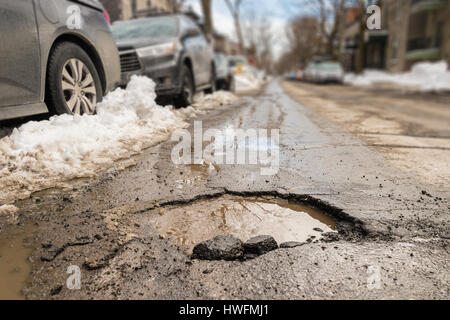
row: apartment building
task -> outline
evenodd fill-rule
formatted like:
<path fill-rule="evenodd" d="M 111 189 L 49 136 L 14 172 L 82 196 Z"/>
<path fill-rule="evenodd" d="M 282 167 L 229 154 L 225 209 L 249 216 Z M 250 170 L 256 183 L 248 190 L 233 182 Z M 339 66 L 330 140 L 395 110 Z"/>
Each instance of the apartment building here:
<path fill-rule="evenodd" d="M 401 72 L 409 69 L 414 64 L 421 61 L 430 61 L 447 60 L 450 66 L 450 0 L 380 0 L 378 4 L 382 10 L 382 30 L 366 31 L 365 62 L 365 68 L 386 69 L 392 72 Z M 349 70 L 353 70 L 357 49 L 357 41 L 359 33 L 358 18 L 352 13 L 350 18 L 343 31 L 343 44 L 341 48 L 344 66 Z"/>
<path fill-rule="evenodd" d="M 174 9 L 174 5 L 175 1 L 171 0 L 99 0 L 105 7 L 111 17 L 111 21 L 122 20 L 127 20 L 133 18 L 144 17 L 153 14 L 163 12 L 172 12 Z"/>

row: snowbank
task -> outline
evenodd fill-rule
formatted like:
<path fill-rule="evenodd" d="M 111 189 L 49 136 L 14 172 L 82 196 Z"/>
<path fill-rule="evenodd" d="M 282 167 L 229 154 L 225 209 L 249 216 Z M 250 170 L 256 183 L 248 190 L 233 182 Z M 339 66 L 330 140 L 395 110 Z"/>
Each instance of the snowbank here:
<path fill-rule="evenodd" d="M 368 86 L 379 83 L 391 83 L 407 87 L 421 91 L 450 91 L 450 71 L 448 71 L 448 66 L 446 62 L 442 61 L 443 62 L 431 63 L 427 62 L 414 65 L 410 72 L 398 74 L 392 74 L 380 71 L 370 70 L 365 71 L 363 75 L 357 76 L 353 74 L 350 74 L 345 77 L 344 82 L 356 86 Z"/>
<path fill-rule="evenodd" d="M 155 85 L 153 81 L 145 77 L 134 76 L 125 90 L 119 88 L 105 97 L 102 103 L 98 105 L 96 115 L 71 116 L 65 115 L 55 116 L 45 121 L 31 121 L 14 130 L 11 134 L 0 140 L 0 205 L 10 203 L 18 199 L 28 197 L 32 192 L 56 186 L 64 186 L 67 181 L 76 178 L 90 177 L 112 166 L 115 161 L 128 158 L 145 148 L 167 139 L 175 129 L 187 127 L 186 118 L 224 104 L 232 103 L 237 98 L 229 93 L 217 92 L 212 95 L 201 96 L 194 105 L 185 109 L 175 109 L 170 106 L 164 107 L 155 104 Z"/>
<path fill-rule="evenodd" d="M 1 205 L 0 208 L 0 216 L 5 215 L 14 215 L 18 212 L 18 208 L 13 205 Z"/>
<path fill-rule="evenodd" d="M 258 90 L 262 85 L 262 81 L 252 73 L 250 72 L 243 72 L 245 73 L 237 74 L 234 76 L 235 86 L 235 91 L 238 92 L 242 92 L 254 90 Z"/>

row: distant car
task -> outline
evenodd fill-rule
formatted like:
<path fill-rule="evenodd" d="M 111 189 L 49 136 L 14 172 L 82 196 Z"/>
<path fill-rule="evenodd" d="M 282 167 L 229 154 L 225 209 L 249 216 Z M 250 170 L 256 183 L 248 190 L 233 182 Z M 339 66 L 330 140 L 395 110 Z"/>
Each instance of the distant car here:
<path fill-rule="evenodd" d="M 97 104 L 105 94 L 114 88 L 120 82 L 120 67 L 118 54 L 109 24 L 109 18 L 102 5 L 96 0 L 62 1 L 30 1 L 4 0 L 0 3 L 0 32 L 1 36 L 0 59 L 0 119 L 7 119 L 49 112 L 60 114 L 95 114 Z M 74 14 L 80 14 L 82 24 L 71 26 L 69 22 L 77 23 L 69 19 Z"/>
<path fill-rule="evenodd" d="M 180 107 L 185 107 L 192 104 L 196 91 L 203 90 L 210 92 L 214 91 L 216 87 L 216 74 L 213 50 L 197 24 L 187 16 L 180 14 L 175 15 L 163 15 L 117 22 L 112 27 L 119 51 L 122 70 L 121 85 L 125 86 L 132 75 L 144 75 L 152 79 L 156 84 L 156 92 L 158 96 L 175 98 L 175 104 Z"/>
<path fill-rule="evenodd" d="M 298 81 L 302 81 L 304 76 L 304 74 L 303 70 L 298 70 L 296 74 L 296 80 Z"/>
<path fill-rule="evenodd" d="M 307 67 L 304 72 L 304 77 L 306 81 L 317 83 L 324 83 L 333 82 L 342 83 L 344 76 L 344 71 L 341 65 L 337 62 L 313 62 L 315 63 L 310 63 Z"/>
<path fill-rule="evenodd" d="M 230 68 L 228 59 L 226 55 L 221 53 L 217 53 L 214 58 L 215 62 L 216 70 L 216 86 L 218 89 L 229 90 L 227 91 L 233 90 L 234 82 L 234 77 L 232 73 Z"/>
<path fill-rule="evenodd" d="M 285 75 L 285 79 L 291 81 L 295 81 L 296 79 L 297 73 L 295 72 L 290 72 L 286 74 Z"/>
<path fill-rule="evenodd" d="M 248 63 L 245 57 L 241 56 L 231 56 L 228 58 L 229 64 L 229 66 L 233 74 L 238 74 L 243 72 L 247 70 L 249 67 Z"/>

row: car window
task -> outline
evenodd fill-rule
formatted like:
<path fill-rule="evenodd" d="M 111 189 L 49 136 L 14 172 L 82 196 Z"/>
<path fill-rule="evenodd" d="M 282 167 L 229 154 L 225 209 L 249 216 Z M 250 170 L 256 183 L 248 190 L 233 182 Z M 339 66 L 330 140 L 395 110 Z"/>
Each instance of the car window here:
<path fill-rule="evenodd" d="M 133 39 L 151 37 L 176 37 L 178 34 L 178 19 L 175 17 L 154 17 L 156 18 L 145 19 L 141 19 L 117 22 L 112 27 L 113 35 L 116 40 Z"/>
<path fill-rule="evenodd" d="M 338 71 L 342 69 L 340 65 L 341 64 L 335 63 L 322 63 L 318 65 L 318 69 L 326 71 Z"/>

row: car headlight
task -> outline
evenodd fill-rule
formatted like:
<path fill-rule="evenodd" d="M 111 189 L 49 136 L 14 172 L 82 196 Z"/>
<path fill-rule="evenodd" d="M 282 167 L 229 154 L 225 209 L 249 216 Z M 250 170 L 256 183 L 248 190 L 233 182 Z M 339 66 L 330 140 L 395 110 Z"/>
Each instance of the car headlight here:
<path fill-rule="evenodd" d="M 169 42 L 171 43 L 166 43 L 140 48 L 136 50 L 139 57 L 160 56 L 167 55 L 173 53 L 179 46 L 178 42 Z"/>

